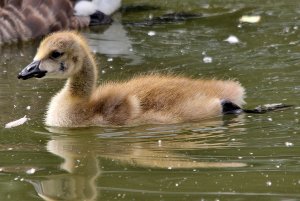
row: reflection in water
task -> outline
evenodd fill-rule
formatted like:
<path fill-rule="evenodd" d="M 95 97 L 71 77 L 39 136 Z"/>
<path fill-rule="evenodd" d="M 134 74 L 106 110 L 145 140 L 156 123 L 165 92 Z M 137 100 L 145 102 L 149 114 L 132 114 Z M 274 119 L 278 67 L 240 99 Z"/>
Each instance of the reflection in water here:
<path fill-rule="evenodd" d="M 87 144 L 83 145 L 81 140 L 78 141 L 70 139 L 61 139 L 57 138 L 49 141 L 47 145 L 47 150 L 52 153 L 59 156 L 65 160 L 61 165 L 61 169 L 65 170 L 68 172 L 61 175 L 57 175 L 49 176 L 46 180 L 36 181 L 30 181 L 34 186 L 39 196 L 48 201 L 53 200 L 68 200 L 72 201 L 79 200 L 77 201 L 84 200 L 89 201 L 96 200 L 97 196 L 97 193 L 95 181 L 100 173 L 97 160 L 94 152 L 92 151 L 93 147 L 91 147 Z"/>
<path fill-rule="evenodd" d="M 130 65 L 134 65 L 142 63 L 142 58 L 134 54 L 133 48 L 132 46 L 132 42 L 128 36 L 124 26 L 121 23 L 121 15 L 116 14 L 115 16 L 114 14 L 114 21 L 103 33 L 99 34 L 91 33 L 87 33 L 86 36 L 89 40 L 89 44 L 94 51 L 111 57 L 123 57 L 128 59 L 132 61 L 131 62 Z"/>
<path fill-rule="evenodd" d="M 95 200 L 98 196 L 96 178 L 101 184 L 101 172 L 98 159 L 103 158 L 113 161 L 118 161 L 136 167 L 171 169 L 220 168 L 235 168 L 247 166 L 246 164 L 237 162 L 205 161 L 201 161 L 190 158 L 179 152 L 180 150 L 215 149 L 231 146 L 241 146 L 238 141 L 234 144 L 224 136 L 223 131 L 228 129 L 237 122 L 242 122 L 243 118 L 239 116 L 235 119 L 231 119 L 229 125 L 223 128 L 224 122 L 220 120 L 210 121 L 200 124 L 196 123 L 188 125 L 159 125 L 157 129 L 152 126 L 126 128 L 131 132 L 122 132 L 122 128 L 87 128 L 85 130 L 50 128 L 47 129 L 51 132 L 52 139 L 47 143 L 47 150 L 52 153 L 64 159 L 60 167 L 68 173 L 60 175 L 54 175 L 48 176 L 46 180 L 34 181 L 30 181 L 34 186 L 39 195 L 45 200 Z M 104 135 L 95 133 L 101 131 L 110 131 Z M 88 134 L 93 132 L 97 135 Z"/>

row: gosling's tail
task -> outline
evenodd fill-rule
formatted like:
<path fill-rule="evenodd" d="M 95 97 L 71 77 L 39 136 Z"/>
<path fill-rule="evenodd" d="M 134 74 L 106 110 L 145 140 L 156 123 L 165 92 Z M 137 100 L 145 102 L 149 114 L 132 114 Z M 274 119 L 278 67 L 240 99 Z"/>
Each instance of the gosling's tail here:
<path fill-rule="evenodd" d="M 261 105 L 253 109 L 243 109 L 237 105 L 230 101 L 226 100 L 222 100 L 221 103 L 222 107 L 223 111 L 222 109 L 223 114 L 233 114 L 248 113 L 252 113 L 261 114 L 272 111 L 282 110 L 294 106 L 292 105 L 287 105 L 282 103 L 278 103 Z"/>

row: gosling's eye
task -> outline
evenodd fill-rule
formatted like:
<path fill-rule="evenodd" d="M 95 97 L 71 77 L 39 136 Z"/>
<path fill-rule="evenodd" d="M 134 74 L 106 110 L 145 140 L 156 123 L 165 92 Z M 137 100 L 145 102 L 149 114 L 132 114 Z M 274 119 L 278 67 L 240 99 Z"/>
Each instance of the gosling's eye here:
<path fill-rule="evenodd" d="M 60 57 L 65 53 L 62 52 L 54 51 L 50 54 L 50 58 L 55 59 L 59 58 Z"/>

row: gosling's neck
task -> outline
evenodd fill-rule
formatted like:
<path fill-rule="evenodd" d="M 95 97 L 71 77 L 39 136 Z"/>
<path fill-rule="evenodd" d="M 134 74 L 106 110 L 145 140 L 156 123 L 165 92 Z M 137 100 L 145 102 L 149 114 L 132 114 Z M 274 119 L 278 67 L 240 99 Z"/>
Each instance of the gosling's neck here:
<path fill-rule="evenodd" d="M 67 82 L 64 88 L 66 90 L 70 93 L 70 96 L 78 98 L 89 98 L 96 85 L 97 77 L 97 71 L 95 62 L 91 54 L 86 54 L 86 55 L 83 60 L 81 70 L 67 80 Z"/>

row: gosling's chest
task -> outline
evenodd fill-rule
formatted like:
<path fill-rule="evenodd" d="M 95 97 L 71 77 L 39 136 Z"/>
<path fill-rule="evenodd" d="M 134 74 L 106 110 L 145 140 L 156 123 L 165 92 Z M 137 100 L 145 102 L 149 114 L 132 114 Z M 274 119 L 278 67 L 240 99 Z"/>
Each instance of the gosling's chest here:
<path fill-rule="evenodd" d="M 85 122 L 89 115 L 88 113 L 82 106 L 78 101 L 69 98 L 69 97 L 61 95 L 62 94 L 56 94 L 58 95 L 54 96 L 49 104 L 48 109 L 46 113 L 45 124 L 49 126 L 66 127 L 74 127 L 79 126 Z"/>

